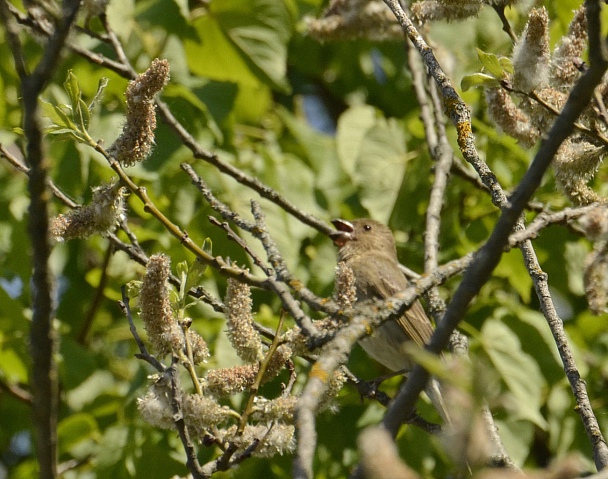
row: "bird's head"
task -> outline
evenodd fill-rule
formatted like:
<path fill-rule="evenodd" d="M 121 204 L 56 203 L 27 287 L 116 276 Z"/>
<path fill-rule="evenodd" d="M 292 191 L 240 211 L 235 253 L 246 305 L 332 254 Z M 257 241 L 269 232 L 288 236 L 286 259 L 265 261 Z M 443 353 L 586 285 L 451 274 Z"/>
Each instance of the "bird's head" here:
<path fill-rule="evenodd" d="M 396 256 L 396 249 L 394 239 L 391 231 L 388 227 L 377 221 L 363 218 L 350 221 L 339 219 L 332 220 L 332 224 L 336 227 L 337 231 L 330 236 L 339 249 L 340 260 L 344 261 L 355 255 L 368 253 L 372 252 L 390 254 Z"/>

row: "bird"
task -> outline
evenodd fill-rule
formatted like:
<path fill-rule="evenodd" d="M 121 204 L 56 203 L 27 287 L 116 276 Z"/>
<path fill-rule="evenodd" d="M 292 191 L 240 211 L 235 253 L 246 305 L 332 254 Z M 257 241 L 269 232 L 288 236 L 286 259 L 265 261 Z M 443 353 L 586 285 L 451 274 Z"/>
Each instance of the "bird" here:
<path fill-rule="evenodd" d="M 406 289 L 410 283 L 400 269 L 394 237 L 390 229 L 385 225 L 372 219 L 363 218 L 350 221 L 339 219 L 331 221 L 337 230 L 330 237 L 338 248 L 338 261 L 345 263 L 353 271 L 356 294 L 356 302 L 387 299 Z M 433 332 L 432 324 L 419 300 L 416 300 L 401 317 L 385 322 L 368 335 L 358 341 L 369 356 L 392 371 L 409 373 L 416 364 L 404 348 L 408 343 L 413 343 L 422 348 L 428 343 Z M 438 381 L 434 378 L 430 378 L 425 391 L 446 425 L 450 422 Z"/>

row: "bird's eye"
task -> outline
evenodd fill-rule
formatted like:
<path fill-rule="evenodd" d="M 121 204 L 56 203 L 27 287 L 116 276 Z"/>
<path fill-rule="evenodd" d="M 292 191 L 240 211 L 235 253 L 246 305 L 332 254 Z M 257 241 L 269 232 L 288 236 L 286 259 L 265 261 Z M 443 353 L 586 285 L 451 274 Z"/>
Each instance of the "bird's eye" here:
<path fill-rule="evenodd" d="M 365 224 L 363 228 L 364 228 L 365 231 L 371 231 L 372 227 L 371 225 L 367 224 Z"/>

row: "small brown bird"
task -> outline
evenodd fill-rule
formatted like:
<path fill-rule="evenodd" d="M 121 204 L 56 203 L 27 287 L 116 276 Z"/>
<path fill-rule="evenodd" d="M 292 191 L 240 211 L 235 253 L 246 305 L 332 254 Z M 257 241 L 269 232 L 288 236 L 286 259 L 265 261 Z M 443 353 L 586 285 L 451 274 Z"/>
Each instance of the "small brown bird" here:
<path fill-rule="evenodd" d="M 339 219 L 331 221 L 338 231 L 331 236 L 338 249 L 338 260 L 343 262 L 352 269 L 355 279 L 357 302 L 375 299 L 384 300 L 406 289 L 408 281 L 400 270 L 395 243 L 392 233 L 388 227 L 374 220 L 368 219 L 358 219 L 350 222 Z M 369 335 L 361 339 L 359 343 L 367 353 L 371 357 L 393 371 L 409 372 L 415 365 L 411 358 L 404 350 L 404 345 L 412 341 L 422 348 L 429 341 L 433 331 L 433 327 L 420 302 L 416 301 L 400 318 L 386 322 Z M 431 378 L 426 389 L 427 394 L 446 423 L 450 421 L 436 380 Z"/>

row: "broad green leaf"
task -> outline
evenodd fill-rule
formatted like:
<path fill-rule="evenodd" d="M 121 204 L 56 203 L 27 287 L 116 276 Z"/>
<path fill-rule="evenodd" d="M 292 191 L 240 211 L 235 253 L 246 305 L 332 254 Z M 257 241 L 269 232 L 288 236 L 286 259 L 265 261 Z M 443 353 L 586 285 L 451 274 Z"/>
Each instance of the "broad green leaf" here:
<path fill-rule="evenodd" d="M 338 121 L 336 136 L 336 148 L 341 165 L 344 171 L 352 177 L 355 173 L 357 160 L 365 134 L 372 128 L 376 121 L 376 113 L 375 108 L 365 105 L 348 108 L 341 116 Z"/>
<path fill-rule="evenodd" d="M 548 430 L 551 449 L 560 455 L 566 455 L 571 449 L 576 436 L 576 430 L 578 419 L 570 414 L 574 405 L 574 400 L 571 389 L 562 383 L 553 387 L 547 399 L 548 419 Z"/>
<path fill-rule="evenodd" d="M 75 384 L 77 378 L 92 370 L 95 371 L 84 380 L 80 382 L 77 386 L 70 389 L 66 396 L 66 402 L 73 410 L 80 410 L 97 400 L 104 392 L 111 391 L 117 387 L 116 379 L 109 371 L 101 369 L 95 370 L 95 359 L 86 355 L 86 351 L 82 351 L 77 355 L 66 355 L 66 359 L 78 359 L 82 364 L 70 364 L 66 369 L 70 367 L 78 369 L 80 371 L 70 371 L 69 375 L 64 372 L 64 376 L 70 378 L 70 385 Z M 72 346 L 73 349 L 79 346 Z"/>
<path fill-rule="evenodd" d="M 190 267 L 186 284 L 186 291 L 188 291 L 192 288 L 198 286 L 205 272 L 208 268 L 208 266 L 197 259 L 195 259 Z"/>
<path fill-rule="evenodd" d="M 543 315 L 537 311 L 533 311 L 518 304 L 505 304 L 505 306 L 497 308 L 494 314 L 494 318 L 500 318 L 522 341 L 522 349 L 535 359 L 541 370 L 542 375 L 548 383 L 560 382 L 563 378 L 563 365 L 552 334 Z M 508 303 L 506 297 L 504 303 Z"/>
<path fill-rule="evenodd" d="M 484 52 L 478 48 L 477 49 L 478 57 L 483 66 L 490 74 L 499 79 L 502 79 L 503 75 L 502 67 L 498 57 L 494 54 Z"/>
<path fill-rule="evenodd" d="M 221 2 L 211 3 L 212 12 L 218 20 L 221 27 L 229 38 L 233 41 L 244 57 L 262 73 L 264 80 L 271 83 L 274 88 L 286 93 L 291 89 L 286 79 L 287 47 L 292 31 L 292 19 L 283 1 L 269 0 L 252 0 L 248 2 L 243 2 L 239 0 L 225 0 Z"/>
<path fill-rule="evenodd" d="M 184 40 L 184 44 L 189 66 L 194 75 L 221 81 L 230 81 L 238 84 L 253 85 L 259 85 L 260 81 L 250 68 L 235 46 L 226 35 L 215 18 L 208 16 L 202 16 L 193 22 L 199 37 L 195 41 L 189 37 Z"/>
<path fill-rule="evenodd" d="M 51 127 L 53 129 L 61 128 L 65 128 L 73 131 L 76 127 L 69 115 L 64 112 L 62 107 L 58 105 L 54 105 L 48 102 L 41 101 L 41 107 L 44 117 L 49 118 L 53 123 Z"/>
<path fill-rule="evenodd" d="M 112 27 L 113 30 L 121 40 L 127 44 L 135 26 L 134 18 L 133 17 L 135 0 L 121 0 L 120 2 L 110 1 L 106 9 L 106 13 L 109 23 Z"/>
<path fill-rule="evenodd" d="M 583 279 L 586 260 L 588 253 L 588 249 L 586 245 L 581 242 L 568 242 L 565 246 L 565 257 L 568 285 L 569 289 L 573 294 L 581 296 L 585 295 L 585 288 Z"/>
<path fill-rule="evenodd" d="M 332 205 L 338 204 L 352 192 L 350 182 L 343 169 L 342 162 L 338 160 L 336 149 L 336 141 L 331 137 L 312 128 L 309 123 L 283 108 L 279 108 L 278 112 L 297 144 L 289 147 L 289 151 L 306 161 L 315 174 L 315 185 L 320 195 Z M 338 143 L 348 149 L 348 143 Z"/>
<path fill-rule="evenodd" d="M 499 57 L 500 68 L 501 67 L 503 71 L 509 74 L 513 74 L 514 70 L 512 61 L 510 58 L 506 57 Z"/>
<path fill-rule="evenodd" d="M 495 420 L 501 439 L 509 456 L 517 466 L 522 466 L 530 453 L 530 449 L 534 436 L 534 425 L 526 421 L 514 421 L 509 418 L 506 420 Z"/>
<path fill-rule="evenodd" d="M 336 143 L 339 155 L 344 169 L 349 173 L 358 189 L 361 203 L 373 217 L 386 223 L 390 216 L 401 185 L 407 159 L 405 148 L 405 135 L 401 124 L 392 118 L 388 120 L 376 115 L 372 107 L 354 107 L 343 114 L 339 121 Z"/>
<path fill-rule="evenodd" d="M 466 91 L 473 87 L 478 86 L 492 87 L 499 86 L 500 84 L 499 80 L 493 76 L 482 73 L 474 73 L 476 74 L 467 75 L 462 78 L 461 83 L 461 90 Z"/>
<path fill-rule="evenodd" d="M 196 94 L 192 90 L 181 85 L 170 84 L 163 90 L 163 98 L 172 98 L 181 97 L 201 112 L 205 120 L 207 128 L 212 132 L 216 141 L 221 142 L 223 141 L 223 135 L 221 130 L 212 116 L 209 111 L 206 104 L 202 102 Z"/>
<path fill-rule="evenodd" d="M 515 420 L 527 420 L 544 429 L 546 425 L 546 421 L 540 413 L 542 394 L 542 389 L 546 382 L 542 375 L 537 363 L 521 349 L 521 345 L 517 336 L 506 326 L 500 321 L 493 319 L 485 320 L 482 330 L 482 344 L 487 355 L 496 370 L 500 375 L 501 379 L 507 387 L 511 396 L 506 405 Z"/>
<path fill-rule="evenodd" d="M 123 458 L 126 453 L 125 448 L 127 446 L 129 437 L 129 429 L 124 426 L 115 424 L 105 430 L 104 434 L 99 444 L 98 453 L 95 458 L 95 464 L 100 467 L 110 467 L 114 465 Z"/>

